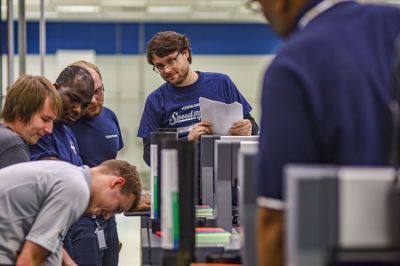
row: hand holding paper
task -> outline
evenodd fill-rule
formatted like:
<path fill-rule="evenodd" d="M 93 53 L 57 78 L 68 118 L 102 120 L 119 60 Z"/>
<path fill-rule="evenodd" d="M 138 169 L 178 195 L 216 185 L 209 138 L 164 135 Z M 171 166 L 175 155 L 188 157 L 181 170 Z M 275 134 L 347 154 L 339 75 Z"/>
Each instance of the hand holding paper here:
<path fill-rule="evenodd" d="M 206 98 L 200 97 L 199 100 L 201 116 L 203 121 L 211 122 L 213 126 L 213 134 L 222 135 L 226 135 L 230 134 L 229 130 L 233 127 L 234 132 L 230 133 L 234 134 L 238 132 L 242 133 L 246 130 L 247 122 L 239 123 L 235 125 L 236 122 L 243 121 L 247 121 L 243 119 L 243 108 L 241 104 L 236 102 L 230 104 L 226 104 L 221 102 L 215 101 L 210 100 Z"/>
<path fill-rule="evenodd" d="M 206 121 L 202 121 L 193 125 L 188 136 L 188 140 L 191 141 L 199 139 L 201 135 L 205 135 L 212 134 L 213 132 L 213 127 L 212 123 Z"/>

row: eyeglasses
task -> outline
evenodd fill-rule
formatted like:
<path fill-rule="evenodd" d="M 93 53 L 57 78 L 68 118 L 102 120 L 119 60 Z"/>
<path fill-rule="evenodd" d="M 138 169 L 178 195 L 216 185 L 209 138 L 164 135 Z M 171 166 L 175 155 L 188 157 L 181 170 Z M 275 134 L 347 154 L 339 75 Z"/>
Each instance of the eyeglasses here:
<path fill-rule="evenodd" d="M 182 53 L 180 52 L 178 52 L 178 53 L 175 57 L 171 58 L 168 59 L 165 64 L 157 64 L 153 65 L 153 71 L 160 74 L 160 73 L 164 71 L 166 66 L 171 67 L 175 67 L 178 56 Z"/>
<path fill-rule="evenodd" d="M 103 86 L 94 90 L 94 95 L 99 96 L 103 94 L 104 92 L 104 85 L 101 85 Z"/>
<path fill-rule="evenodd" d="M 245 5 L 247 9 L 254 13 L 262 13 L 262 7 L 259 1 L 257 0 L 248 0 Z"/>

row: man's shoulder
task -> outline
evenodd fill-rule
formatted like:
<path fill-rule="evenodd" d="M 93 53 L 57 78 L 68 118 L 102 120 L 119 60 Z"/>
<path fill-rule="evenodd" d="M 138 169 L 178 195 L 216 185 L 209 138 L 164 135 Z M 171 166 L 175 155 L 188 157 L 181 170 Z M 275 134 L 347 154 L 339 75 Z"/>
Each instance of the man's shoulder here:
<path fill-rule="evenodd" d="M 112 124 L 118 123 L 118 119 L 115 113 L 110 109 L 104 106 L 102 111 L 101 114 L 100 114 L 89 121 L 89 124 L 93 124 L 95 128 L 96 127 L 107 127 Z"/>
<path fill-rule="evenodd" d="M 104 106 L 103 105 L 102 113 L 113 113 L 114 115 L 114 111 L 109 108 L 110 107 Z"/>
<path fill-rule="evenodd" d="M 296 60 L 308 62 L 315 60 L 319 61 L 334 57 L 352 49 L 361 49 L 375 45 L 368 42 L 374 34 L 381 42 L 390 41 L 400 33 L 400 8 L 385 5 L 371 4 L 361 4 L 350 1 L 331 11 L 324 13 L 310 22 L 304 29 L 300 29 L 293 32 L 289 38 L 281 48 L 275 59 L 279 62 L 286 62 Z M 331 63 L 337 62 L 337 60 L 332 60 Z M 354 45 L 348 45 L 349 42 Z M 341 19 L 337 20 L 340 15 Z M 364 28 L 368 28 L 367 32 Z"/>
<path fill-rule="evenodd" d="M 17 143 L 21 142 L 22 143 L 24 142 L 21 136 L 16 133 L 10 129 L 6 127 L 2 126 L 0 126 L 0 143 L 11 143 L 9 142 Z"/>
<path fill-rule="evenodd" d="M 68 139 L 70 135 L 74 135 L 72 129 L 65 124 L 61 122 L 59 122 L 54 124 L 53 131 L 50 133 L 45 135 L 41 138 L 38 140 L 37 144 L 44 145 L 55 145 L 59 142 Z M 36 144 L 34 144 L 30 146 L 35 146 Z"/>
<path fill-rule="evenodd" d="M 168 86 L 168 85 L 166 82 L 164 83 L 154 90 L 148 95 L 148 98 L 152 98 L 160 96 L 161 94 L 167 90 Z"/>
<path fill-rule="evenodd" d="M 370 4 L 361 4 L 360 7 L 361 8 L 365 10 L 367 10 L 376 15 L 386 17 L 390 19 L 391 18 L 386 16 L 388 15 L 393 15 L 394 17 L 398 16 L 396 17 L 400 16 L 400 8 L 396 6 L 392 5 L 382 4 L 372 3 L 368 3 Z"/>
<path fill-rule="evenodd" d="M 199 72 L 203 80 L 230 80 L 230 78 L 227 74 L 215 72 Z"/>
<path fill-rule="evenodd" d="M 115 119 L 116 119 L 116 115 L 114 111 L 109 108 L 105 106 L 103 106 L 103 109 L 101 115 L 102 115 L 114 118 Z"/>
<path fill-rule="evenodd" d="M 146 105 L 149 104 L 155 106 L 161 105 L 165 98 L 172 93 L 173 93 L 173 90 L 168 91 L 168 85 L 166 82 L 159 87 L 150 93 L 147 97 L 146 101 Z"/>
<path fill-rule="evenodd" d="M 43 182 L 51 186 L 55 185 L 60 186 L 61 190 L 57 190 L 60 192 L 62 190 L 66 193 L 71 195 L 70 199 L 71 198 L 75 199 L 80 197 L 81 194 L 88 195 L 88 190 L 87 181 L 86 181 L 83 167 L 77 166 L 65 161 L 57 160 L 39 160 L 25 163 L 24 168 L 29 169 L 34 173 L 42 173 L 47 177 L 43 179 Z"/>

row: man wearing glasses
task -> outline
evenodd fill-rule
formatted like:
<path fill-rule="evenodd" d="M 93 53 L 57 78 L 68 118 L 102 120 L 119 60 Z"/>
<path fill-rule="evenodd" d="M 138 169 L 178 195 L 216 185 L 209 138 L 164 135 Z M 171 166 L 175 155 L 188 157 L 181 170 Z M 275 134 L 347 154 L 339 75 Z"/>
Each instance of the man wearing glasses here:
<path fill-rule="evenodd" d="M 87 70 L 91 75 L 94 81 L 94 94 L 84 116 L 70 126 L 76 137 L 78 143 L 80 155 L 84 164 L 93 167 L 99 165 L 106 160 L 115 159 L 119 150 L 124 147 L 122 136 L 118 120 L 114 112 L 103 105 L 104 101 L 104 87 L 101 74 L 99 68 L 91 62 L 81 60 L 70 64 L 73 66 L 78 66 Z M 97 215 L 84 214 L 71 228 L 68 233 L 71 240 L 71 256 L 78 265 L 101 265 L 114 266 L 118 265 L 119 255 L 119 241 L 115 216 L 112 216 L 108 221 L 101 215 Z M 99 244 L 97 235 L 93 233 L 97 229 L 103 230 L 105 243 L 103 246 Z"/>
<path fill-rule="evenodd" d="M 160 128 L 176 128 L 178 132 L 179 138 L 186 138 L 189 140 L 196 140 L 202 135 L 213 133 L 213 125 L 206 121 L 201 121 L 199 106 L 199 97 L 202 97 L 226 103 L 240 102 L 243 106 L 243 113 L 244 119 L 233 124 L 230 130 L 230 135 L 254 135 L 258 133 L 258 126 L 254 119 L 250 114 L 252 108 L 236 87 L 230 78 L 226 74 L 194 71 L 191 66 L 192 56 L 188 38 L 181 34 L 171 31 L 157 33 L 149 42 L 147 48 L 147 59 L 149 64 L 153 66 L 153 70 L 161 76 L 166 82 L 148 96 L 145 105 L 138 132 L 138 137 L 143 138 L 144 150 L 144 159 L 149 166 L 150 158 L 150 134 Z"/>

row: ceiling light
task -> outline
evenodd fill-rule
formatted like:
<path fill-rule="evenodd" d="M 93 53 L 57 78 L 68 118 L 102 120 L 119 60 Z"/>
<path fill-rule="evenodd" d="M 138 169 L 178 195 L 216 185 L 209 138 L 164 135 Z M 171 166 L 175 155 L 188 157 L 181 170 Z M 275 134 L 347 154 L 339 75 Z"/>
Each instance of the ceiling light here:
<path fill-rule="evenodd" d="M 214 1 L 210 3 L 210 6 L 213 7 L 233 7 L 240 6 L 238 5 L 242 3 L 235 1 L 237 2 L 230 0 L 221 0 L 219 1 Z"/>
<path fill-rule="evenodd" d="M 146 8 L 148 14 L 149 13 L 155 13 L 159 14 L 166 13 L 191 13 L 192 11 L 192 7 L 188 6 L 150 6 Z"/>
<path fill-rule="evenodd" d="M 41 14 L 40 11 L 27 11 L 26 13 L 26 17 L 29 18 L 40 18 Z M 45 11 L 45 18 L 48 19 L 52 19 L 57 18 L 57 13 L 55 12 L 49 11 Z"/>
<path fill-rule="evenodd" d="M 60 13 L 99 13 L 101 10 L 102 9 L 98 6 L 80 5 L 70 6 L 66 6 L 58 6 L 56 7 L 56 11 Z"/>
<path fill-rule="evenodd" d="M 103 0 L 102 3 L 103 6 L 107 6 L 112 7 L 116 6 L 117 7 L 144 7 L 146 4 L 145 0 L 138 0 L 134 1 L 130 0 L 129 1 L 123 0 L 113 0 L 109 1 L 107 0 Z"/>

